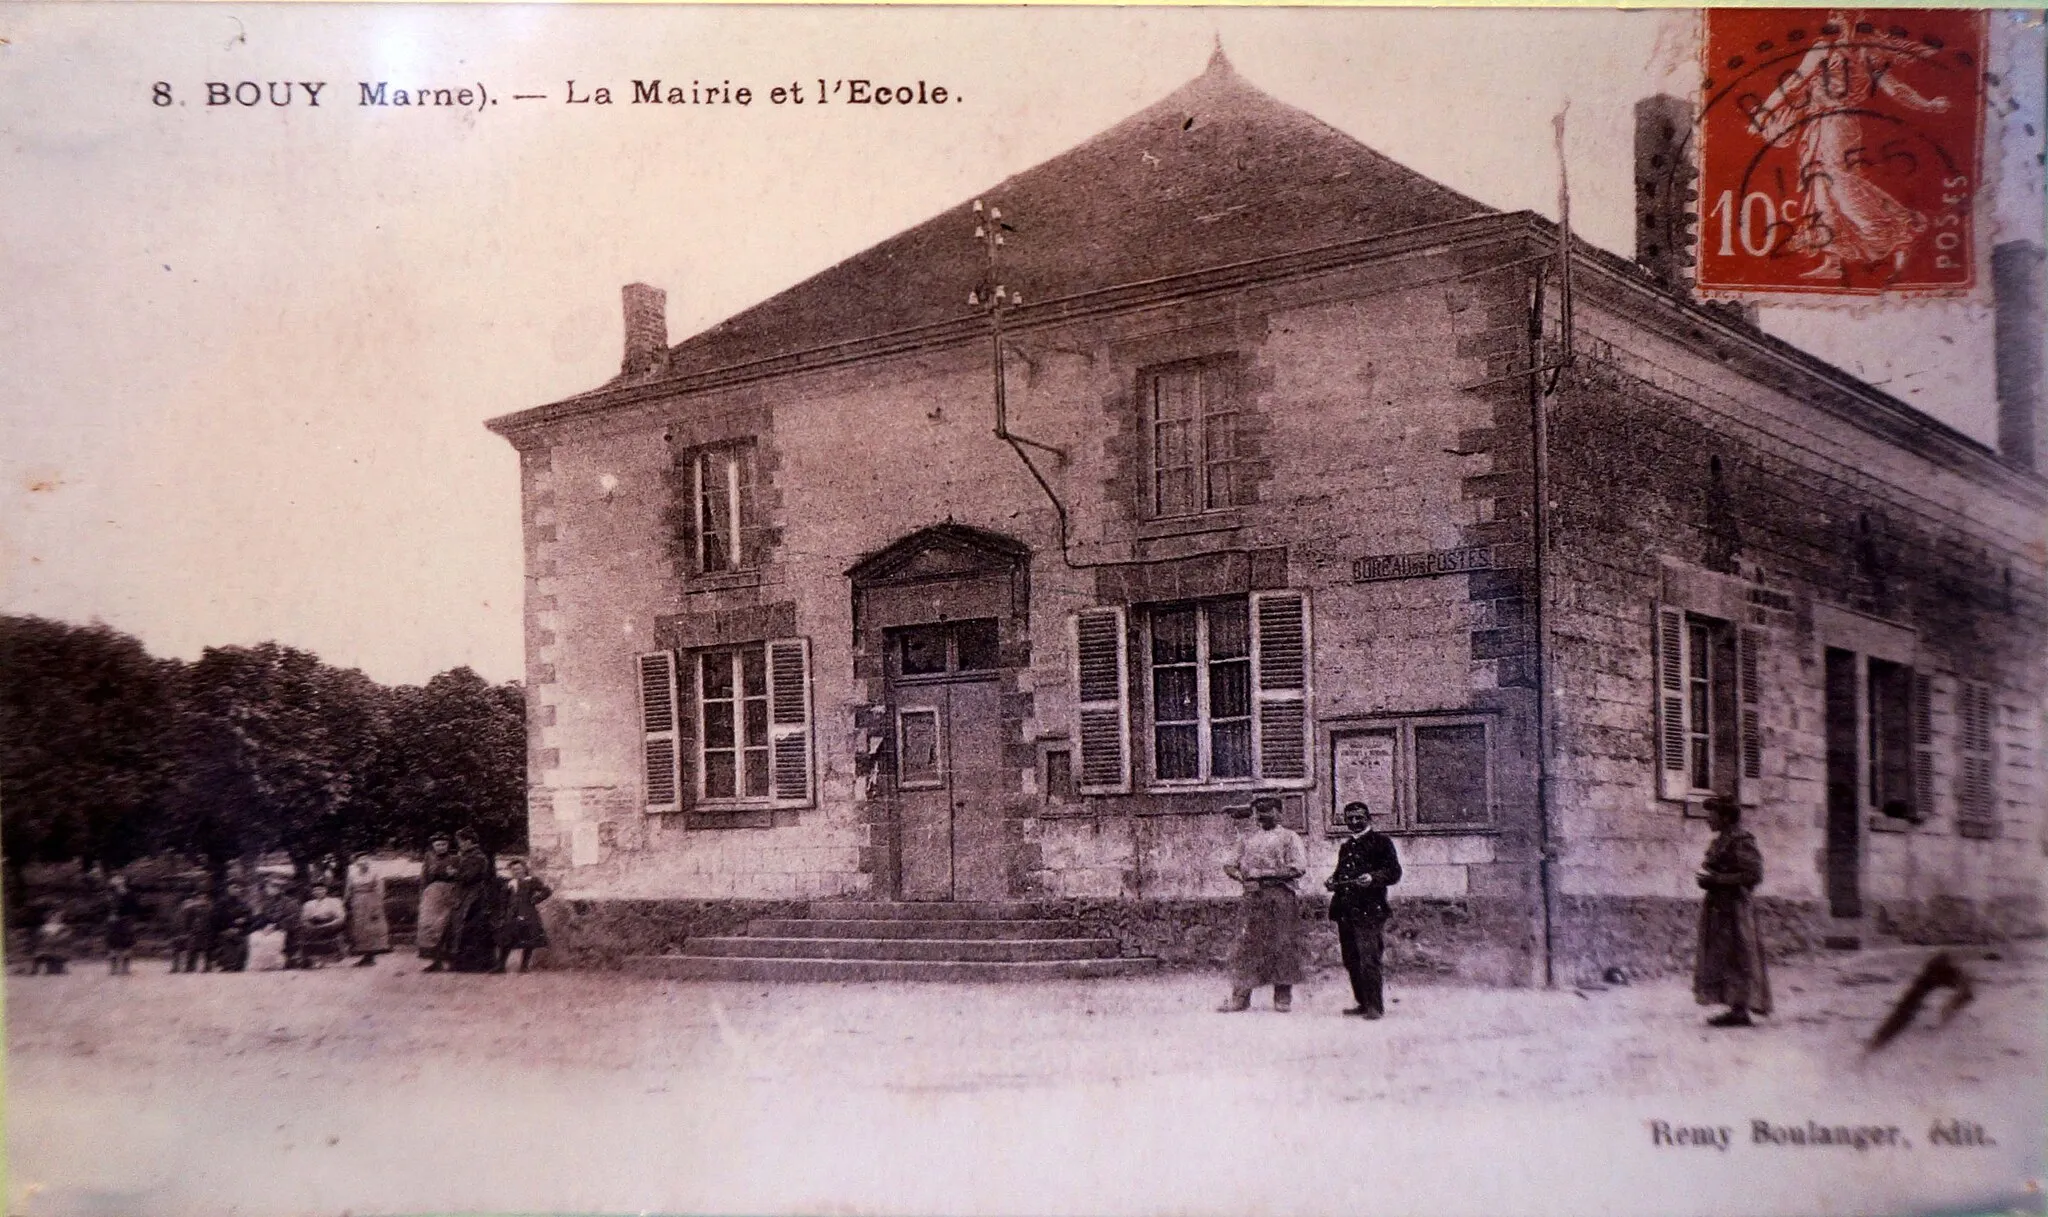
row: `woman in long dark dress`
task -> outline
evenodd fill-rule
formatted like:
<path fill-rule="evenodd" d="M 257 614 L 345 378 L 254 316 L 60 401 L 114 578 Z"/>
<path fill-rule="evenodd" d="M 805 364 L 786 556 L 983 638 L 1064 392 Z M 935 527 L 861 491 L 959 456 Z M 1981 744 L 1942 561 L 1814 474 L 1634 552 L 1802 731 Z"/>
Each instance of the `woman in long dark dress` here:
<path fill-rule="evenodd" d="M 455 862 L 448 837 L 436 835 L 432 840 L 421 866 L 421 884 L 415 932 L 416 949 L 420 957 L 428 961 L 427 972 L 441 972 L 447 959 L 446 948 L 451 915 L 456 899 L 456 888 L 453 881 Z"/>
<path fill-rule="evenodd" d="M 474 833 L 465 830 L 457 836 L 458 848 L 453 867 L 455 896 L 446 934 L 445 960 L 449 968 L 458 972 L 491 972 L 498 964 L 496 936 L 498 883 L 490 857 L 483 852 Z"/>
<path fill-rule="evenodd" d="M 503 972 L 511 952 L 515 948 L 522 952 L 518 971 L 528 971 L 533 950 L 548 946 L 549 941 L 537 906 L 553 893 L 542 880 L 530 876 L 525 861 L 514 860 L 509 865 L 510 877 L 504 888 L 504 912 L 500 923 L 498 970 Z"/>
<path fill-rule="evenodd" d="M 1699 926 L 1699 949 L 1694 982 L 1695 999 L 1702 1005 L 1723 1004 L 1730 1009 L 1708 1021 L 1712 1027 L 1752 1026 L 1751 1013 L 1769 1015 L 1772 1007 L 1764 950 L 1751 894 L 1762 878 L 1762 855 L 1752 835 L 1740 826 L 1740 807 L 1732 799 L 1716 796 L 1706 803 L 1716 835 L 1710 844 L 1696 881 L 1705 893 Z"/>

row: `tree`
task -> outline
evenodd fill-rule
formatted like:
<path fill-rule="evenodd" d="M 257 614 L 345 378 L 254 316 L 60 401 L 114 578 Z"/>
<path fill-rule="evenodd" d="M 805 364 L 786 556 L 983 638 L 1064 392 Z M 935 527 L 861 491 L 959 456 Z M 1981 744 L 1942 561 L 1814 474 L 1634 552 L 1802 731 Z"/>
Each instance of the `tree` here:
<path fill-rule="evenodd" d="M 147 848 L 148 822 L 167 798 L 172 781 L 175 665 L 151 658 L 138 640 L 103 625 L 77 626 L 35 617 L 0 616 L 0 837 L 15 892 L 21 891 L 21 866 L 30 861 L 87 860 L 118 867 Z"/>
<path fill-rule="evenodd" d="M 284 850 L 300 870 L 321 854 L 342 852 L 353 835 L 351 824 L 366 812 L 362 778 L 375 759 L 384 713 L 381 689 L 358 671 L 332 668 L 310 653 L 266 642 L 256 647 L 211 647 L 183 671 L 179 750 L 183 764 L 177 796 L 166 824 L 166 844 L 203 857 L 219 872 L 230 857 L 273 850 Z"/>
<path fill-rule="evenodd" d="M 492 685 L 466 666 L 435 675 L 425 687 L 401 687 L 390 691 L 386 732 L 368 782 L 376 812 L 360 824 L 367 836 L 353 843 L 357 849 L 386 844 L 420 849 L 432 835 L 472 827 L 485 848 L 493 853 L 526 845 L 524 695 L 517 683 Z"/>

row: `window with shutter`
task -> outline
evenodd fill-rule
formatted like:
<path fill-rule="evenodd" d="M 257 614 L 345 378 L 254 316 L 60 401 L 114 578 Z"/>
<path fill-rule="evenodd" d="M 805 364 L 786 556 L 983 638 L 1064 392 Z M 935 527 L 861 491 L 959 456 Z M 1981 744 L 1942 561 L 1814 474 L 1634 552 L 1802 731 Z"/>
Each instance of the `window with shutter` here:
<path fill-rule="evenodd" d="M 677 811 L 681 805 L 681 783 L 678 733 L 678 704 L 676 694 L 676 656 L 668 652 L 643 654 L 636 658 L 643 730 L 643 778 L 644 806 L 648 812 Z"/>
<path fill-rule="evenodd" d="M 807 639 L 782 639 L 766 643 L 769 684 L 769 735 L 772 758 L 772 802 L 777 807 L 809 806 L 815 801 L 815 774 L 810 653 Z"/>
<path fill-rule="evenodd" d="M 1076 738 L 1079 754 L 1078 790 L 1083 794 L 1127 793 L 1130 785 L 1128 681 L 1126 665 L 1125 618 L 1122 608 L 1106 607 L 1080 611 L 1073 620 L 1077 715 Z"/>
<path fill-rule="evenodd" d="M 1957 834 L 1976 839 L 1991 839 L 1997 835 L 1994 737 L 1995 707 L 1991 685 L 1983 682 L 1963 681 L 1958 688 L 1958 731 Z"/>
<path fill-rule="evenodd" d="M 1661 606 L 1656 611 L 1656 732 L 1660 798 L 1683 801 L 1692 790 L 1689 744 L 1693 735 L 1687 684 L 1689 638 L 1683 611 Z"/>
<path fill-rule="evenodd" d="M 1308 786 L 1310 779 L 1309 665 L 1311 652 L 1309 605 L 1305 594 L 1294 592 L 1270 592 L 1252 594 L 1252 649 L 1255 714 L 1254 750 L 1257 772 L 1262 782 L 1284 786 Z"/>
<path fill-rule="evenodd" d="M 1662 604 L 1655 606 L 1655 747 L 1659 797 L 1697 807 L 1712 794 L 1755 802 L 1762 775 L 1760 632 L 1739 628 L 1730 622 Z"/>

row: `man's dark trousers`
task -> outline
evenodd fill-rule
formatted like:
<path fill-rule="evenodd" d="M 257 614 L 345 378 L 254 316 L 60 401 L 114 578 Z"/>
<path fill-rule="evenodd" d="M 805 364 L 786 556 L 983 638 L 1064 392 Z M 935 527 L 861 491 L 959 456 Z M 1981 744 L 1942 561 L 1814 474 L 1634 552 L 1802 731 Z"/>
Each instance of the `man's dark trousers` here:
<path fill-rule="evenodd" d="M 1376 1016 L 1384 1014 L 1382 968 L 1384 916 L 1355 915 L 1342 918 L 1337 923 L 1343 962 L 1349 976 L 1355 1004 L 1368 1014 Z"/>

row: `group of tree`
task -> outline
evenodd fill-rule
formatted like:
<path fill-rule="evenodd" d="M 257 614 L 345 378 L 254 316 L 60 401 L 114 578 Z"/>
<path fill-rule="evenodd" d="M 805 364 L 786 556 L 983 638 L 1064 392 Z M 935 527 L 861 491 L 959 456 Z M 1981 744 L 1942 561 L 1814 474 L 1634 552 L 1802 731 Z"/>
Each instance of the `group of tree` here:
<path fill-rule="evenodd" d="M 35 617 L 0 616 L 0 845 L 15 892 L 27 863 L 74 861 L 116 867 L 150 854 L 179 854 L 222 874 L 232 859 L 282 852 L 297 864 L 381 849 L 419 849 L 433 835 L 471 826 L 493 853 L 525 843 L 524 697 L 517 684 L 491 684 L 465 666 L 441 673 L 422 686 L 382 686 L 356 670 L 335 668 L 308 652 L 273 643 L 209 648 L 194 662 L 152 657 L 137 639 L 102 625 L 80 626 Z"/>

